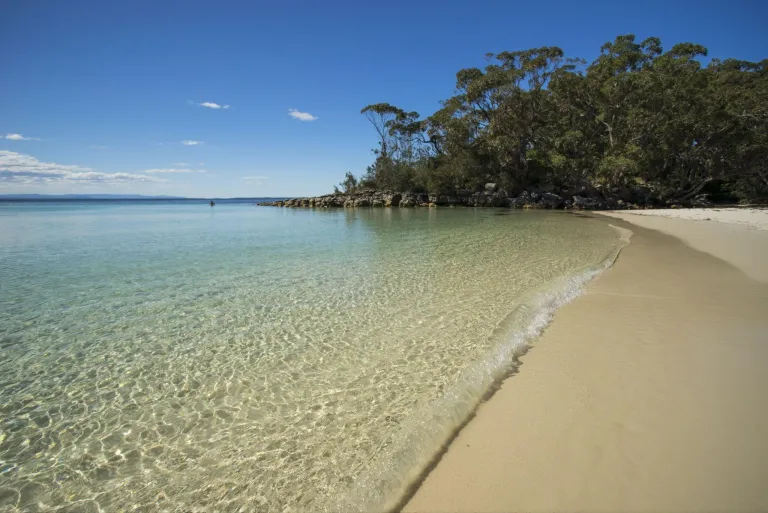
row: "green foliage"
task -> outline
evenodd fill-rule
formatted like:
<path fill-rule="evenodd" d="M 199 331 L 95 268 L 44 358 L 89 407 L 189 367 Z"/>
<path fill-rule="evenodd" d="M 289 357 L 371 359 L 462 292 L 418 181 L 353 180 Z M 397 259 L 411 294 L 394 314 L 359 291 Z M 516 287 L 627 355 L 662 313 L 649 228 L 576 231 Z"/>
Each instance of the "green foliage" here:
<path fill-rule="evenodd" d="M 358 186 L 358 182 L 356 178 L 352 173 L 348 171 L 345 176 L 345 179 L 341 182 L 339 184 L 342 188 L 345 193 L 350 193 L 355 192 Z"/>
<path fill-rule="evenodd" d="M 361 109 L 380 136 L 375 160 L 358 183 L 350 172 L 341 184 L 346 192 L 356 187 L 439 192 L 481 189 L 486 182 L 493 182 L 512 193 L 534 186 L 549 185 L 564 189 L 586 185 L 600 185 L 616 189 L 644 184 L 661 193 L 662 199 L 683 200 L 710 189 L 720 195 L 748 199 L 768 198 L 768 60 L 757 63 L 732 59 L 714 59 L 704 68 L 698 59 L 707 55 L 707 49 L 694 43 L 680 43 L 665 52 L 658 37 L 636 42 L 634 35 L 622 35 L 602 46 L 600 55 L 586 67 L 582 59 L 567 58 L 559 47 L 549 47 L 487 55 L 487 66 L 460 70 L 456 75 L 456 94 L 440 103 L 442 107 L 426 119 L 384 102 Z"/>

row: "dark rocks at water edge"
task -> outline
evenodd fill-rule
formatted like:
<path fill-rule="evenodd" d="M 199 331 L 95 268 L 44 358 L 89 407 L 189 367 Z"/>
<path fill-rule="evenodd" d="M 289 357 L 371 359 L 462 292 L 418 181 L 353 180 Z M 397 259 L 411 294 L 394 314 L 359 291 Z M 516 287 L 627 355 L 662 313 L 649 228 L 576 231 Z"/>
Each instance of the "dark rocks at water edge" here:
<path fill-rule="evenodd" d="M 301 198 L 259 203 L 263 206 L 327 208 L 376 207 L 415 207 L 450 206 L 588 210 L 623 209 L 694 206 L 703 207 L 711 205 L 704 194 L 686 202 L 664 202 L 658 199 L 648 187 L 640 187 L 619 191 L 607 191 L 598 187 L 586 186 L 566 190 L 551 188 L 547 190 L 527 190 L 514 196 L 509 194 L 492 183 L 488 183 L 482 192 L 458 191 L 452 194 L 412 193 L 403 193 L 390 191 L 362 190 L 351 193 L 338 193 L 315 197 Z"/>

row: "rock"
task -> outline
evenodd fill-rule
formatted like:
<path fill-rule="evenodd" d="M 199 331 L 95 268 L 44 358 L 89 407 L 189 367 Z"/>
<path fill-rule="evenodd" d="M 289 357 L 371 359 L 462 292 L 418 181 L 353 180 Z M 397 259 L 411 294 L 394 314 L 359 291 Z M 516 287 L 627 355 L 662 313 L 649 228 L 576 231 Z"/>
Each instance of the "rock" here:
<path fill-rule="evenodd" d="M 508 199 L 508 205 L 513 208 L 523 208 L 527 205 L 531 203 L 531 196 L 528 191 L 524 191 L 517 197 L 512 199 Z"/>
<path fill-rule="evenodd" d="M 712 202 L 709 201 L 707 194 L 700 194 L 695 197 L 691 202 L 692 206 L 697 207 L 708 207 L 712 206 Z"/>
<path fill-rule="evenodd" d="M 384 200 L 384 205 L 388 207 L 393 206 L 398 206 L 402 198 L 402 195 L 398 193 L 386 193 L 382 195 L 383 202 Z"/>
<path fill-rule="evenodd" d="M 418 193 L 407 193 L 403 195 L 401 200 L 399 204 L 402 207 L 413 207 L 418 206 L 429 203 L 429 199 L 426 194 Z"/>
<path fill-rule="evenodd" d="M 457 195 L 429 194 L 428 197 L 429 202 L 438 205 L 446 206 L 467 204 L 466 199 Z"/>
<path fill-rule="evenodd" d="M 605 198 L 604 204 L 604 208 L 614 209 L 618 207 L 620 202 L 622 203 L 624 202 L 617 197 L 618 196 L 612 195 L 606 195 Z"/>
<path fill-rule="evenodd" d="M 653 192 L 649 187 L 643 186 L 637 186 L 629 189 L 628 194 L 629 197 L 624 200 L 641 205 L 649 205 L 654 203 Z"/>
<path fill-rule="evenodd" d="M 573 209 L 594 209 L 598 208 L 599 202 L 592 198 L 588 198 L 576 195 L 577 196 L 573 196 Z"/>
<path fill-rule="evenodd" d="M 561 195 L 553 191 L 562 190 L 552 186 L 542 186 L 541 188 L 524 191 L 517 197 L 511 197 L 495 183 L 489 183 L 480 191 L 458 190 L 447 193 L 436 193 L 428 194 L 420 192 L 399 193 L 389 190 L 379 191 L 368 189 L 350 193 L 337 193 L 308 198 L 295 198 L 262 203 L 258 205 L 268 206 L 322 208 L 363 207 L 372 206 L 378 208 L 396 206 L 410 207 L 423 206 L 447 206 L 532 208 L 596 210 L 608 208 L 640 208 L 655 205 L 676 208 L 682 205 L 673 200 L 663 204 L 650 187 L 644 186 L 637 186 L 630 189 L 623 189 L 616 187 L 594 187 L 590 185 L 584 185 L 571 190 L 577 193 Z M 700 194 L 690 201 L 682 202 L 685 206 L 694 206 L 703 207 L 712 206 L 707 194 Z"/>
<path fill-rule="evenodd" d="M 487 207 L 505 207 L 509 206 L 509 198 L 507 198 L 505 194 L 503 195 L 498 193 L 486 198 L 485 205 Z"/>
<path fill-rule="evenodd" d="M 560 207 L 563 203 L 563 198 L 556 194 L 546 192 L 541 195 L 541 199 L 540 201 L 543 206 L 547 208 L 556 208 Z"/>

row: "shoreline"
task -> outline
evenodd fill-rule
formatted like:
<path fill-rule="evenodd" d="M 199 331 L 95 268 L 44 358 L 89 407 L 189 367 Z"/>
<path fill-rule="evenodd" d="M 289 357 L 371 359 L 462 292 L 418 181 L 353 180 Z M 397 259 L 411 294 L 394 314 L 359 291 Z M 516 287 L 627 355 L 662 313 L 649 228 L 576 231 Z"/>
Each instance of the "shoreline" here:
<path fill-rule="evenodd" d="M 768 210 L 748 209 L 693 209 L 677 210 L 664 210 L 622 211 L 601 212 L 600 215 L 621 219 L 634 225 L 658 231 L 676 237 L 692 248 L 712 255 L 736 267 L 752 279 L 768 284 L 768 265 L 764 264 L 768 256 Z"/>
<path fill-rule="evenodd" d="M 768 472 L 768 414 L 761 409 L 768 378 L 761 365 L 768 357 L 768 318 L 768 286 L 747 276 L 743 262 L 736 261 L 738 268 L 663 233 L 643 228 L 640 223 L 648 217 L 632 224 L 617 222 L 635 233 L 613 267 L 588 284 L 584 294 L 555 313 L 554 321 L 521 359 L 519 371 L 501 385 L 454 438 L 401 510 L 406 512 L 580 510 L 605 511 L 760 510 L 768 507 L 768 492 L 763 491 L 760 477 Z M 710 246 L 716 247 L 724 233 L 710 229 Z M 744 227 L 739 227 L 730 238 L 742 240 Z M 753 246 L 741 244 L 733 254 Z M 660 219 L 690 224 L 696 221 Z M 766 240 L 768 233 L 753 231 Z"/>
<path fill-rule="evenodd" d="M 422 207 L 469 207 L 564 210 L 594 210 L 607 211 L 619 209 L 627 209 L 632 211 L 650 209 L 681 209 L 693 207 L 700 209 L 738 209 L 755 207 L 742 207 L 732 204 L 713 204 L 705 196 L 690 200 L 664 200 L 656 195 L 649 188 L 639 187 L 621 191 L 610 191 L 591 186 L 585 186 L 569 189 L 548 188 L 524 191 L 519 194 L 511 194 L 492 183 L 487 183 L 483 191 L 458 190 L 454 193 L 400 192 L 389 190 L 364 189 L 352 192 L 340 192 L 312 197 L 298 197 L 282 200 L 259 202 L 257 206 L 295 208 Z"/>

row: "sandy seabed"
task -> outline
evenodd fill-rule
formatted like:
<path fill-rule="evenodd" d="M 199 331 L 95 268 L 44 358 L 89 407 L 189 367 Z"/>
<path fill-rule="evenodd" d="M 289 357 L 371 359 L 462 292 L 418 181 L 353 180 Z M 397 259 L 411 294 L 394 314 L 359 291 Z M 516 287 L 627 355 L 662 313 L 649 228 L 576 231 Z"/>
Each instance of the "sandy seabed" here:
<path fill-rule="evenodd" d="M 615 511 L 768 511 L 768 215 L 765 211 L 695 210 L 612 212 L 610 222 L 635 232 L 614 267 L 588 285 L 584 295 L 558 311 L 552 324 L 523 358 L 519 372 L 505 381 L 455 439 L 403 509 L 407 512 Z"/>

